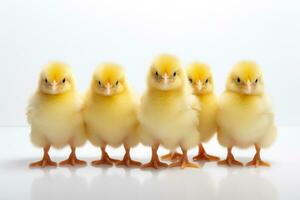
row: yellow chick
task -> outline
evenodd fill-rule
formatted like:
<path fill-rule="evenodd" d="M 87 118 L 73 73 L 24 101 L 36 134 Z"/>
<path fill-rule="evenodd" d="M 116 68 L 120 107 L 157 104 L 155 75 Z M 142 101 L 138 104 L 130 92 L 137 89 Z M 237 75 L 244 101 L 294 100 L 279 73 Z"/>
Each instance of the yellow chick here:
<path fill-rule="evenodd" d="M 199 151 L 197 156 L 193 157 L 194 161 L 202 160 L 209 161 L 216 161 L 220 159 L 218 157 L 207 154 L 202 144 L 208 142 L 215 134 L 217 129 L 216 116 L 218 106 L 218 102 L 217 97 L 214 93 L 214 83 L 212 73 L 209 66 L 203 63 L 194 62 L 188 66 L 187 72 L 189 81 L 193 89 L 194 94 L 201 105 L 201 109 L 199 113 L 199 124 L 200 138 L 200 142 L 198 146 Z"/>
<path fill-rule="evenodd" d="M 150 162 L 142 166 L 142 168 L 151 168 L 167 167 L 168 165 L 160 161 L 157 152 L 160 145 L 162 145 L 173 152 L 179 146 L 182 150 L 183 154 L 178 162 L 174 162 L 169 166 L 172 167 L 181 166 L 182 168 L 189 167 L 198 167 L 198 165 L 188 161 L 187 150 L 197 145 L 199 140 L 199 134 L 197 129 L 198 123 L 197 112 L 193 108 L 193 97 L 185 72 L 181 67 L 179 60 L 175 56 L 164 54 L 159 56 L 153 61 L 148 74 L 147 83 L 148 87 L 142 98 L 138 116 L 140 124 L 139 129 L 143 144 L 152 147 L 152 156 Z"/>
<path fill-rule="evenodd" d="M 93 161 L 92 164 L 95 166 L 103 164 L 113 165 L 115 162 L 117 165 L 134 166 L 138 166 L 142 164 L 132 160 L 130 156 L 130 149 L 138 144 L 139 138 L 136 130 L 138 123 L 136 113 L 137 105 L 137 101 L 126 81 L 125 73 L 120 65 L 113 63 L 106 63 L 99 66 L 94 72 L 90 88 L 87 94 L 84 105 L 84 118 L 90 142 L 94 145 L 101 148 L 102 156 L 100 160 Z M 123 144 L 126 152 L 122 161 L 120 161 L 110 158 L 106 150 L 106 146 L 109 145 L 113 147 L 118 147 Z"/>
<path fill-rule="evenodd" d="M 209 66 L 204 63 L 194 62 L 189 65 L 187 69 L 187 73 L 188 79 L 193 90 L 193 92 L 201 106 L 201 110 L 199 112 L 199 125 L 200 139 L 198 147 L 199 151 L 198 155 L 194 157 L 194 161 L 202 160 L 209 161 L 216 161 L 220 159 L 218 157 L 207 154 L 202 144 L 207 142 L 213 137 L 216 132 L 217 126 L 216 119 L 217 105 L 218 107 L 217 101 L 217 97 L 214 93 L 214 85 L 213 80 L 212 73 Z M 180 158 L 181 154 L 174 152 L 170 152 L 169 154 L 162 156 L 162 159 L 171 160 L 176 160 Z"/>
<path fill-rule="evenodd" d="M 277 130 L 274 123 L 274 116 L 268 96 L 264 93 L 264 85 L 263 76 L 259 66 L 255 62 L 249 61 L 241 61 L 233 69 L 228 78 L 226 86 L 226 90 L 221 96 L 219 100 L 219 107 L 217 115 L 218 131 L 218 140 L 221 145 L 227 147 L 227 158 L 224 160 L 218 163 L 222 165 L 238 165 L 242 166 L 242 162 L 236 161 L 232 153 L 232 147 L 247 148 L 254 145 L 256 149 L 256 153 L 252 161 L 246 164 L 249 166 L 270 166 L 269 164 L 261 160 L 260 153 L 261 148 L 268 148 L 274 141 L 277 134 Z"/>
<path fill-rule="evenodd" d="M 40 75 L 39 85 L 37 90 L 30 101 L 27 112 L 28 121 L 31 127 L 31 141 L 35 146 L 43 148 L 44 152 L 44 155 L 41 161 L 31 164 L 30 167 L 37 167 L 56 166 L 57 164 L 51 160 L 48 152 L 51 146 L 58 148 L 62 148 L 69 144 L 71 148 L 71 153 L 68 159 L 60 163 L 60 165 L 82 165 L 86 162 L 77 159 L 75 151 L 77 147 L 82 146 L 86 141 L 86 137 L 81 111 L 82 102 L 80 97 L 76 90 L 74 77 L 70 69 L 66 64 L 59 62 L 51 62 L 45 66 Z"/>

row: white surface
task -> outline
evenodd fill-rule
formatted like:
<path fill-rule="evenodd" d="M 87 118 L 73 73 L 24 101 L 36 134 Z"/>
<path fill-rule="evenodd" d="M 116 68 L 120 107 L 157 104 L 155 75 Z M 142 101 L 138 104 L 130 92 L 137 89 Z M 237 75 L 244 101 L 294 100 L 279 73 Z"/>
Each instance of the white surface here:
<path fill-rule="evenodd" d="M 300 165 L 299 160 L 300 156 L 299 135 L 300 127 L 280 127 L 279 136 L 276 144 L 270 149 L 262 151 L 262 158 L 272 163 L 272 168 L 232 168 L 220 167 L 213 163 L 204 164 L 201 169 L 172 169 L 153 171 L 146 171 L 138 169 L 110 168 L 97 168 L 90 166 L 82 168 L 31 169 L 28 168 L 28 164 L 41 158 L 41 150 L 33 148 L 29 141 L 29 128 L 0 128 L 0 135 L 4 135 L 8 138 L 0 141 L 0 199 L 20 199 L 25 200 L 30 199 L 34 200 L 61 199 L 132 199 L 168 199 L 172 200 L 181 199 L 219 199 L 238 200 L 243 199 L 248 200 L 259 199 L 264 200 L 285 199 L 292 200 L 300 199 Z M 88 144 L 77 152 L 79 157 L 89 161 L 98 158 L 99 150 Z M 149 158 L 150 149 L 140 146 L 132 151 L 133 158 L 146 162 Z M 254 153 L 253 149 L 240 151 L 235 149 L 234 153 L 237 158 L 244 162 L 251 160 Z M 214 140 L 206 146 L 209 152 L 224 157 L 226 152 Z M 55 161 L 60 161 L 68 157 L 69 149 L 58 151 L 53 149 L 50 153 Z M 109 150 L 110 155 L 115 158 L 122 158 L 123 149 Z M 197 149 L 193 149 L 189 155 L 195 155 Z M 160 150 L 160 154 L 165 153 L 165 150 Z"/>
<path fill-rule="evenodd" d="M 273 99 L 277 113 L 276 118 L 280 125 L 300 125 L 298 104 L 300 99 L 299 89 L 300 43 L 300 0 L 294 0 L 184 0 L 153 0 L 149 1 L 135 0 L 8 0 L 0 0 L 0 53 L 1 57 L 0 72 L 0 89 L 1 93 L 0 104 L 0 126 L 23 126 L 27 124 L 25 118 L 25 108 L 29 97 L 35 90 L 41 66 L 51 60 L 61 60 L 70 64 L 78 78 L 79 88 L 82 92 L 88 87 L 92 71 L 98 63 L 111 60 L 120 63 L 126 68 L 130 82 L 137 91 L 141 92 L 145 87 L 144 81 L 148 68 L 153 57 L 160 53 L 165 52 L 176 54 L 182 59 L 184 65 L 196 59 L 208 62 L 212 66 L 216 81 L 217 92 L 223 91 L 226 77 L 230 68 L 240 59 L 252 59 L 257 61 L 262 67 L 265 74 L 267 90 Z"/>

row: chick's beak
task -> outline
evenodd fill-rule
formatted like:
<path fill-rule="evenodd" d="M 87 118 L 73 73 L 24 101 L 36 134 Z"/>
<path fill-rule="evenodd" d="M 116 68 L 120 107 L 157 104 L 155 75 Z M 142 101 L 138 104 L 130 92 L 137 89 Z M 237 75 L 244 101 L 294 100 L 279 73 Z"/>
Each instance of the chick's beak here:
<path fill-rule="evenodd" d="M 196 86 L 199 92 L 200 91 L 201 91 L 203 87 L 203 85 L 201 81 L 199 79 L 197 83 L 196 82 Z"/>
<path fill-rule="evenodd" d="M 167 73 L 166 73 L 162 76 L 163 78 L 163 83 L 166 84 L 168 83 L 169 77 Z"/>
<path fill-rule="evenodd" d="M 106 90 L 105 93 L 107 96 L 111 94 L 111 85 L 108 81 L 105 86 Z"/>
<path fill-rule="evenodd" d="M 56 92 L 58 87 L 58 83 L 55 81 L 53 81 L 51 85 L 51 89 L 54 94 Z"/>
<path fill-rule="evenodd" d="M 252 92 L 252 85 L 250 81 L 247 81 L 246 84 L 246 93 L 249 94 Z"/>

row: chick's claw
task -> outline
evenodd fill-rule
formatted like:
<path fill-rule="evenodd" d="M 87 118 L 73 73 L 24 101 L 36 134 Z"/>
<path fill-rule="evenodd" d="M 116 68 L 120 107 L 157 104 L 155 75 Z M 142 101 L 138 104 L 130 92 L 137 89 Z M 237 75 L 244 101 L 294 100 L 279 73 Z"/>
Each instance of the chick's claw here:
<path fill-rule="evenodd" d="M 57 163 L 52 161 L 49 157 L 48 159 L 43 158 L 41 161 L 35 162 L 30 164 L 30 167 L 43 167 L 41 168 L 48 167 L 57 167 Z"/>
<path fill-rule="evenodd" d="M 130 153 L 126 153 L 123 159 L 123 160 L 120 161 L 116 163 L 117 166 L 121 166 L 132 167 L 137 167 L 141 166 L 141 163 L 136 161 L 132 160 L 129 154 Z"/>
<path fill-rule="evenodd" d="M 252 166 L 258 167 L 260 166 L 269 167 L 272 166 L 268 163 L 264 161 L 263 162 L 260 156 L 260 152 L 261 148 L 257 145 L 255 144 L 256 153 L 252 161 L 251 161 L 246 164 L 246 166 Z"/>
<path fill-rule="evenodd" d="M 145 164 L 140 167 L 143 169 L 152 168 L 156 169 L 163 168 L 167 168 L 168 166 L 168 164 L 161 162 L 158 160 L 151 160 L 150 162 Z"/>
<path fill-rule="evenodd" d="M 228 159 L 224 159 L 226 160 L 219 161 L 218 164 L 221 165 L 236 166 L 243 166 L 243 163 L 240 162 L 236 160 Z"/>
<path fill-rule="evenodd" d="M 219 161 L 220 159 L 219 157 L 210 155 L 206 153 L 201 153 L 203 154 L 198 154 L 197 156 L 193 157 L 193 160 L 196 161 L 201 161 L 201 160 L 210 162 L 211 161 Z"/>
<path fill-rule="evenodd" d="M 113 159 L 109 157 L 107 153 L 104 153 L 102 156 L 101 160 L 96 160 L 91 162 L 93 163 L 90 163 L 94 166 L 103 165 L 113 165 L 115 163 L 119 162 L 119 160 Z"/>
<path fill-rule="evenodd" d="M 199 165 L 198 164 L 187 161 L 181 161 L 183 160 L 176 162 L 175 162 L 171 164 L 170 165 L 169 167 L 171 168 L 176 167 L 180 167 L 181 169 L 188 168 L 199 168 Z"/>
<path fill-rule="evenodd" d="M 121 166 L 132 167 L 137 167 L 141 166 L 141 163 L 130 159 L 131 158 L 124 158 L 124 159 L 116 163 L 117 166 Z"/>
<path fill-rule="evenodd" d="M 93 166 L 104 165 L 112 165 L 117 162 L 117 160 L 111 159 L 100 159 L 102 160 L 98 160 L 92 161 L 91 165 L 92 164 Z"/>
<path fill-rule="evenodd" d="M 182 154 L 175 152 L 171 152 L 167 154 L 162 156 L 161 159 L 165 160 L 169 160 L 173 161 L 178 160 L 182 157 Z"/>
<path fill-rule="evenodd" d="M 249 162 L 245 165 L 248 166 L 253 166 L 257 167 L 262 166 L 266 167 L 270 167 L 272 166 L 268 163 L 264 161 L 260 160 L 253 160 Z"/>
<path fill-rule="evenodd" d="M 229 154 L 226 159 L 218 162 L 219 165 L 235 166 L 243 166 L 243 163 L 240 162 L 236 160 L 232 154 Z"/>
<path fill-rule="evenodd" d="M 268 163 L 264 161 L 262 161 L 262 160 L 259 153 L 258 153 L 254 156 L 253 160 L 247 163 L 246 166 L 251 166 L 258 167 L 260 166 L 268 167 L 272 166 Z"/>
<path fill-rule="evenodd" d="M 50 146 L 46 146 L 48 147 L 44 147 L 44 153 L 43 157 L 41 161 L 35 162 L 30 164 L 30 167 L 43 167 L 41 168 L 48 167 L 57 167 L 57 163 L 52 161 L 48 153 L 50 148 Z"/>
<path fill-rule="evenodd" d="M 186 167 L 195 168 L 199 168 L 199 165 L 195 163 L 189 162 L 188 156 L 187 154 L 187 150 L 186 150 L 182 148 L 182 151 L 183 153 L 179 161 L 175 162 L 170 165 L 170 167 L 181 167 L 181 169 L 188 168 Z"/>
<path fill-rule="evenodd" d="M 61 162 L 58 164 L 61 166 L 72 165 L 70 166 L 83 165 L 81 166 L 86 165 L 86 162 L 82 160 L 80 160 L 75 157 L 69 157 L 68 159 Z"/>

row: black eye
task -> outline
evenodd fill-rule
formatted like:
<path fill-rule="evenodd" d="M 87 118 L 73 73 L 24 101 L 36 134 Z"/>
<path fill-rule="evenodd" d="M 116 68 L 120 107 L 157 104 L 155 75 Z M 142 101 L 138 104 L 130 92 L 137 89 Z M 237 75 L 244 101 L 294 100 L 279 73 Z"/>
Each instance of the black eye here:
<path fill-rule="evenodd" d="M 207 78 L 205 82 L 207 84 L 209 81 Z"/>
<path fill-rule="evenodd" d="M 159 76 L 158 72 L 156 72 L 155 75 L 158 76 Z"/>
<path fill-rule="evenodd" d="M 174 78 L 175 77 L 177 73 L 175 71 L 173 74 Z"/>
<path fill-rule="evenodd" d="M 119 82 L 120 81 L 116 81 L 115 85 L 117 86 Z"/>
<path fill-rule="evenodd" d="M 62 81 L 62 83 L 65 83 L 66 79 L 64 78 Z"/>
<path fill-rule="evenodd" d="M 101 81 L 98 81 L 98 83 L 101 87 Z"/>
<path fill-rule="evenodd" d="M 194 81 L 190 78 L 189 77 L 189 82 L 192 83 Z"/>
<path fill-rule="evenodd" d="M 256 78 L 255 83 L 258 83 L 258 79 L 257 80 Z"/>
<path fill-rule="evenodd" d="M 241 80 L 238 76 L 237 81 L 239 84 L 241 81 Z"/>
<path fill-rule="evenodd" d="M 46 77 L 45 79 L 45 83 L 48 83 L 48 81 Z"/>

